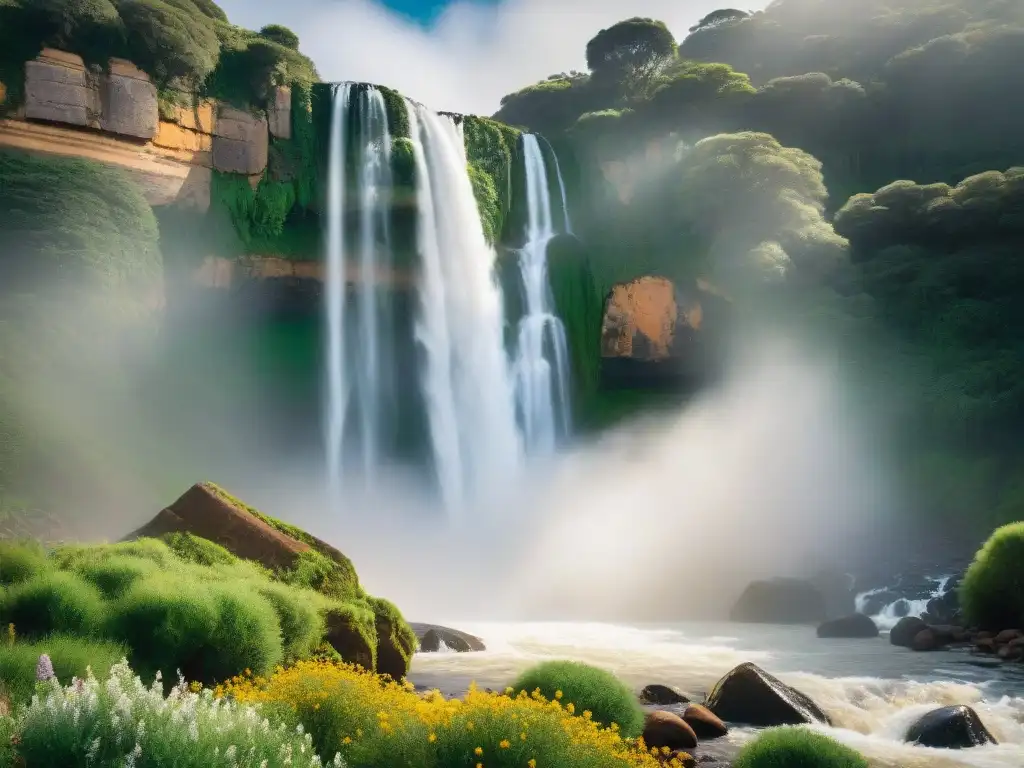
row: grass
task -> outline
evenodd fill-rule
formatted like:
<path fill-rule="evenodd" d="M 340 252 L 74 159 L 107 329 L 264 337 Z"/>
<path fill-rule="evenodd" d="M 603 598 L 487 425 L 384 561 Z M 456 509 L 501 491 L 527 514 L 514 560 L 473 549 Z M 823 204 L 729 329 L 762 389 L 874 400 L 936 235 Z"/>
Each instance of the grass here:
<path fill-rule="evenodd" d="M 743 748 L 733 764 L 733 768 L 868 768 L 868 762 L 862 755 L 831 738 L 807 729 L 798 727 L 770 728 Z"/>
<path fill-rule="evenodd" d="M 997 529 L 978 552 L 967 571 L 959 589 L 960 601 L 969 623 L 985 629 L 999 630 L 1024 626 L 1024 521 L 1006 525 Z"/>
<path fill-rule="evenodd" d="M 644 714 L 632 690 L 607 671 L 580 662 L 564 661 L 551 661 L 538 664 L 525 671 L 513 684 L 512 689 L 517 692 L 536 693 L 550 700 L 558 700 L 571 705 L 578 711 L 589 711 L 594 721 L 608 727 L 615 725 L 627 736 L 639 736 L 644 724 Z"/>
<path fill-rule="evenodd" d="M 55 674 L 59 680 L 69 681 L 74 677 L 84 678 L 89 668 L 97 675 L 105 678 L 112 667 L 129 653 L 124 645 L 108 641 L 88 641 L 76 636 L 64 635 L 54 635 L 49 637 L 29 642 L 17 641 L 0 644 L 0 677 L 2 692 L 14 705 L 27 703 L 36 690 L 36 666 L 40 655 L 46 654 L 50 657 Z"/>

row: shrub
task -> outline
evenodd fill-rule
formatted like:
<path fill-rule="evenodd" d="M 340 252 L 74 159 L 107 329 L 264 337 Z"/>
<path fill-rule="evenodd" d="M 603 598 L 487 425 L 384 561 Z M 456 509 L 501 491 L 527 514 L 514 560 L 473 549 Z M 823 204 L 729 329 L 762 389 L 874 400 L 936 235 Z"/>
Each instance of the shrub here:
<path fill-rule="evenodd" d="M 70 573 L 50 572 L 40 574 L 10 589 L 4 598 L 0 612 L 0 625 L 14 624 L 19 635 L 34 638 L 56 633 L 67 633 L 83 636 L 93 636 L 102 626 L 107 608 L 102 596 L 97 587 Z"/>
<path fill-rule="evenodd" d="M 150 578 L 137 585 L 115 604 L 108 627 L 109 635 L 130 646 L 132 663 L 147 677 L 160 672 L 168 677 L 180 671 L 188 680 L 209 683 L 236 675 L 247 668 L 264 674 L 282 659 L 280 628 L 271 605 L 245 585 L 216 584 L 209 586 L 183 576 L 170 578 Z"/>
<path fill-rule="evenodd" d="M 203 538 L 187 533 L 176 532 L 161 538 L 167 545 L 179 558 L 195 564 L 209 566 L 220 564 L 225 565 L 234 564 L 238 559 L 222 546 Z"/>
<path fill-rule="evenodd" d="M 298 50 L 300 42 L 298 35 L 288 28 L 281 25 L 274 24 L 263 27 L 260 31 L 258 35 L 287 48 Z"/>
<path fill-rule="evenodd" d="M 358 596 L 358 582 L 353 581 L 353 574 L 348 569 L 315 550 L 311 549 L 298 555 L 291 569 L 284 570 L 279 576 L 286 583 L 316 591 L 322 594 L 342 600 L 347 600 Z"/>
<path fill-rule="evenodd" d="M 179 683 L 166 698 L 158 680 L 148 689 L 123 661 L 112 668 L 109 680 L 104 686 L 91 674 L 79 685 L 50 684 L 43 697 L 25 711 L 16 751 L 24 764 L 39 768 L 63 768 L 76 765 L 173 765 L 179 768 L 226 768 L 239 765 L 308 768 L 321 764 L 310 748 L 310 738 L 281 724 L 273 725 L 252 708 L 214 699 L 210 690 L 195 694 Z"/>
<path fill-rule="evenodd" d="M 325 631 L 325 623 L 323 614 L 319 609 L 322 599 L 316 594 L 279 584 L 269 583 L 259 587 L 259 593 L 274 609 L 280 626 L 284 658 L 289 661 L 308 658 L 320 644 L 323 639 Z"/>
<path fill-rule="evenodd" d="M 159 86 L 168 86 L 176 82 L 186 83 L 193 88 L 198 87 L 213 70 L 217 63 L 220 46 L 213 19 L 197 12 L 190 13 L 161 0 L 120 0 L 119 9 L 128 42 L 128 57 L 138 66 L 148 73 Z"/>
<path fill-rule="evenodd" d="M 826 736 L 801 727 L 770 728 L 743 748 L 733 764 L 733 768 L 868 768 L 868 761 L 855 751 Z"/>
<path fill-rule="evenodd" d="M 52 557 L 58 567 L 64 569 L 75 569 L 86 564 L 103 563 L 114 557 L 120 556 L 147 561 L 164 570 L 172 568 L 176 560 L 174 554 L 164 542 L 157 539 L 145 538 L 111 545 L 66 545 L 55 550 Z"/>
<path fill-rule="evenodd" d="M 960 586 L 960 599 L 965 615 L 971 623 L 980 627 L 999 630 L 1024 626 L 1024 521 L 1006 525 L 996 530 L 977 553 Z"/>
<path fill-rule="evenodd" d="M 538 664 L 524 672 L 512 686 L 514 691 L 531 693 L 537 691 L 547 699 L 556 699 L 573 704 L 578 711 L 590 711 L 595 722 L 608 726 L 616 724 L 626 736 L 638 736 L 643 727 L 644 715 L 635 695 L 628 687 L 609 672 L 583 663 L 568 661 L 550 661 Z"/>
<path fill-rule="evenodd" d="M 571 706 L 524 693 L 516 698 L 471 689 L 464 700 L 448 700 L 436 692 L 424 698 L 413 692 L 411 685 L 386 681 L 348 665 L 318 662 L 301 662 L 266 679 L 248 678 L 218 687 L 217 694 L 245 703 L 258 703 L 294 713 L 311 734 L 314 748 L 322 754 L 340 753 L 346 764 L 355 768 L 371 768 L 395 764 L 395 756 L 400 754 L 403 764 L 424 768 L 444 768 L 482 764 L 495 768 L 521 768 L 528 765 L 567 766 L 574 768 L 653 768 L 661 764 L 637 743 L 623 738 L 617 729 L 603 729 L 587 715 L 575 715 Z"/>
<path fill-rule="evenodd" d="M 73 677 L 84 677 L 90 667 L 97 675 L 106 676 L 113 665 L 126 655 L 127 649 L 119 644 L 103 641 L 91 641 L 79 637 L 64 635 L 54 635 L 34 642 L 15 642 L 9 645 L 0 645 L 0 678 L 5 693 L 15 705 L 27 703 L 36 690 L 36 666 L 40 655 L 46 654 L 50 657 L 56 678 L 69 683 Z"/>
<path fill-rule="evenodd" d="M 155 572 L 157 567 L 152 561 L 138 557 L 114 556 L 102 560 L 82 562 L 75 570 L 81 577 L 97 587 L 107 599 L 114 599 L 123 595 L 140 579 Z"/>
<path fill-rule="evenodd" d="M 41 546 L 32 542 L 0 542 L 0 585 L 7 586 L 25 581 L 47 569 L 48 565 L 45 553 Z"/>

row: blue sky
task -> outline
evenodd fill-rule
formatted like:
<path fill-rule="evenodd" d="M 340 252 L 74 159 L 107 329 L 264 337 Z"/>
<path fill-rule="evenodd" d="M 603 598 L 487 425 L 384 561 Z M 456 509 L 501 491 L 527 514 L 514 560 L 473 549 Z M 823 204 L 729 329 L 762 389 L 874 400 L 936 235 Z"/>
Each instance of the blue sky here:
<path fill-rule="evenodd" d="M 233 23 L 255 30 L 269 23 L 285 24 L 301 36 L 301 49 L 315 61 L 323 79 L 365 81 L 387 85 L 435 109 L 489 115 L 497 110 L 502 96 L 558 72 L 585 68 L 585 45 L 600 30 L 628 17 L 641 16 L 663 20 L 680 40 L 695 21 L 724 4 L 719 0 L 218 0 Z M 757 0 L 742 7 L 763 8 L 768 0 Z"/>

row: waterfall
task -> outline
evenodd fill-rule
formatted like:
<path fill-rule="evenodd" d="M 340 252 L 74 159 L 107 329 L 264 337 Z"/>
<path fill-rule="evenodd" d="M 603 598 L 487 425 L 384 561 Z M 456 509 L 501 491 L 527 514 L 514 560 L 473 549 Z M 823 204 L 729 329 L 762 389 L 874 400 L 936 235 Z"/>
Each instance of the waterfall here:
<path fill-rule="evenodd" d="M 564 224 L 564 229 L 566 234 L 574 234 L 572 228 L 571 219 L 568 207 L 566 189 L 558 158 L 549 142 L 545 139 L 547 145 L 552 157 L 560 193 Z"/>
<path fill-rule="evenodd" d="M 356 104 L 352 100 L 353 84 L 347 83 L 335 87 L 332 109 L 329 152 L 328 197 L 327 276 L 326 282 L 328 367 L 327 463 L 331 495 L 337 502 L 345 467 L 344 451 L 349 406 L 358 408 L 362 474 L 367 485 L 373 484 L 381 458 L 381 438 L 386 416 L 383 398 L 389 390 L 390 367 L 386 365 L 388 313 L 377 276 L 389 272 L 391 261 L 388 232 L 391 198 L 390 136 L 384 99 L 377 89 L 369 87 L 360 90 Z M 346 229 L 349 180 L 354 180 L 360 216 L 354 239 Z M 357 274 L 354 314 L 347 311 L 347 284 L 350 273 Z M 357 109 L 358 125 L 352 126 L 351 109 Z M 356 251 L 358 255 L 358 272 L 350 268 Z M 349 403 L 354 390 L 355 402 Z"/>
<path fill-rule="evenodd" d="M 523 134 L 528 214 L 526 243 L 518 255 L 526 311 L 519 322 L 514 370 L 515 374 L 517 411 L 523 429 L 527 451 L 533 455 L 550 455 L 555 449 L 560 438 L 567 436 L 571 428 L 568 378 L 569 372 L 568 349 L 564 327 L 554 310 L 554 304 L 548 279 L 547 247 L 554 234 L 552 204 L 544 156 L 536 135 Z"/>
<path fill-rule="evenodd" d="M 520 442 L 516 426 L 513 389 L 503 344 L 503 303 L 494 272 L 495 252 L 486 242 L 469 175 L 462 133 L 453 121 L 407 101 L 408 120 L 414 149 L 418 211 L 418 241 L 421 263 L 419 292 L 420 308 L 414 333 L 425 353 L 422 379 L 436 474 L 443 500 L 452 516 L 464 515 L 466 503 L 478 489 L 493 491 L 513 476 L 520 462 Z"/>

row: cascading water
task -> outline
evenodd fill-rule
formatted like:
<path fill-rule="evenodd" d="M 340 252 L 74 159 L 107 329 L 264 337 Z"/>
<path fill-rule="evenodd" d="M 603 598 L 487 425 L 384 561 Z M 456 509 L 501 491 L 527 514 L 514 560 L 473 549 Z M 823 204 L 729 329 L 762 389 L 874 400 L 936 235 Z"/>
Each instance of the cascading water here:
<path fill-rule="evenodd" d="M 559 187 L 563 214 L 565 233 L 574 235 L 567 200 L 566 188 L 559 161 L 556 153 L 550 143 L 545 140 L 554 162 L 554 167 Z"/>
<path fill-rule="evenodd" d="M 367 486 L 373 483 L 381 457 L 381 435 L 385 417 L 384 396 L 388 391 L 389 368 L 384 350 L 388 326 L 387 308 L 376 276 L 387 272 L 391 262 L 388 231 L 392 186 L 390 158 L 391 141 L 384 98 L 376 88 L 366 86 L 353 101 L 353 84 L 347 83 L 335 87 L 330 136 L 328 182 L 327 293 L 328 394 L 327 458 L 330 489 L 336 502 L 342 482 L 347 419 L 353 387 L 360 418 L 361 467 Z M 347 301 L 348 263 L 353 251 L 346 228 L 347 188 L 350 178 L 355 179 L 360 215 L 354 244 L 358 246 L 358 274 L 354 326 L 348 322 Z M 351 109 L 356 109 L 358 120 L 354 135 L 349 135 Z M 354 172 L 350 173 L 349 159 L 354 160 Z"/>
<path fill-rule="evenodd" d="M 472 492 L 482 489 L 496 490 L 513 476 L 520 462 L 521 450 L 515 419 L 514 395 L 503 345 L 503 309 L 501 292 L 494 275 L 495 253 L 486 242 L 469 175 L 462 133 L 453 121 L 407 101 L 408 120 L 414 150 L 418 212 L 418 240 L 421 262 L 419 293 L 420 309 L 415 336 L 425 351 L 423 386 L 436 473 L 442 498 L 451 515 L 459 516 Z"/>
<path fill-rule="evenodd" d="M 525 311 L 519 322 L 515 362 L 516 398 L 518 415 L 523 429 L 527 452 L 532 455 L 551 455 L 560 439 L 568 435 L 571 427 L 570 421 L 568 349 L 564 327 L 554 310 L 554 304 L 548 279 L 547 248 L 554 235 L 552 204 L 544 155 L 536 135 L 524 134 L 523 138 L 528 212 L 526 243 L 518 255 Z"/>

